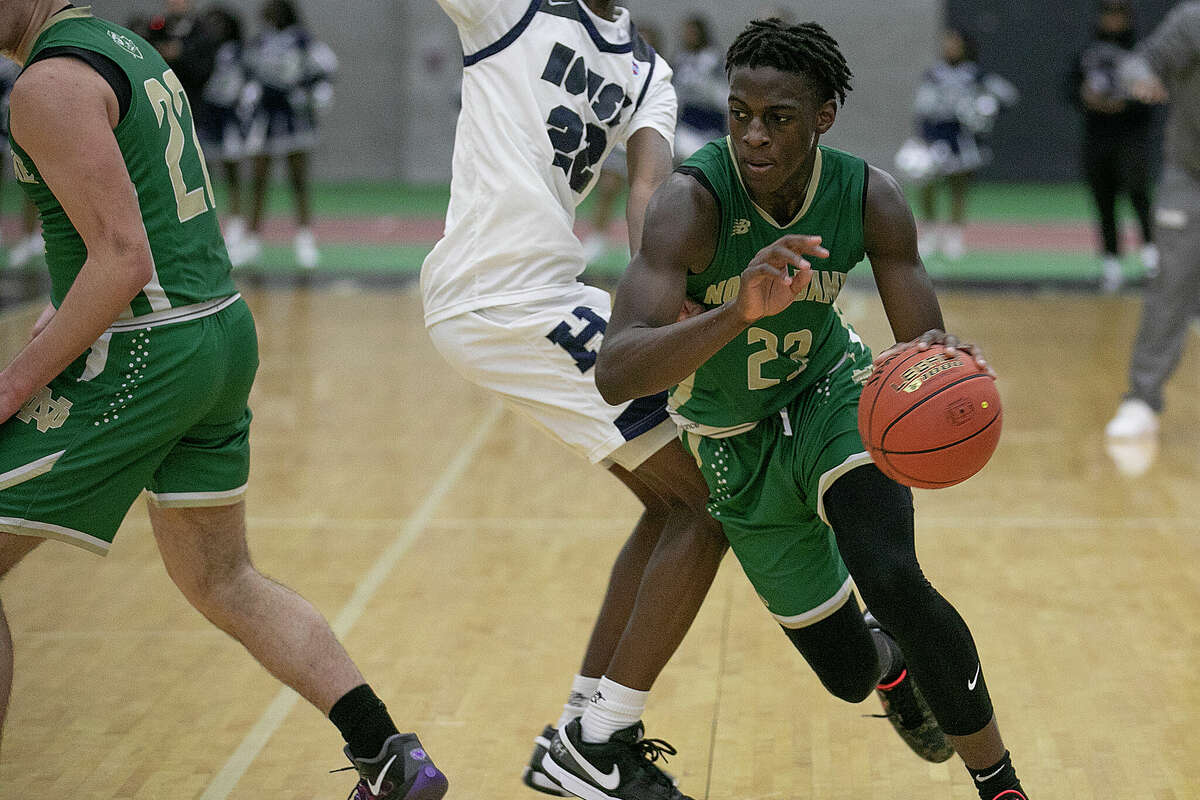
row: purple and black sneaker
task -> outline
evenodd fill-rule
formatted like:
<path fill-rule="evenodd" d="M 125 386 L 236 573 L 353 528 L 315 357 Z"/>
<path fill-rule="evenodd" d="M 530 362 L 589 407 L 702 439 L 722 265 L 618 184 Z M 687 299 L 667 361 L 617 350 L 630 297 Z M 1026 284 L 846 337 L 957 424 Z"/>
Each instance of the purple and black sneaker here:
<path fill-rule="evenodd" d="M 422 747 L 416 735 L 411 733 L 392 735 L 384 744 L 378 756 L 371 759 L 360 759 L 353 757 L 348 748 L 344 751 L 361 777 L 347 800 L 441 800 L 447 792 L 448 781 L 444 774 L 436 767 Z"/>

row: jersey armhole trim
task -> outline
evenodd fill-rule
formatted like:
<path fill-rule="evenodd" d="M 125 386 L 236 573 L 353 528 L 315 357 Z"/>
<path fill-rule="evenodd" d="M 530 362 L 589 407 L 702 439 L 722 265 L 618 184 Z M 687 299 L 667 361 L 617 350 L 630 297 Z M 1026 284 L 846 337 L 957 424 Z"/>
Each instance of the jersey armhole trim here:
<path fill-rule="evenodd" d="M 463 57 L 464 68 L 469 67 L 505 49 L 517 39 L 531 23 L 541 5 L 542 0 L 532 0 L 524 15 L 505 35 L 492 44 L 476 52 Z"/>
<path fill-rule="evenodd" d="M 675 172 L 692 178 L 705 188 L 712 197 L 717 206 L 718 218 L 722 215 L 721 201 L 715 189 L 704 172 L 699 168 L 693 165 L 684 164 L 676 168 Z"/>
<path fill-rule="evenodd" d="M 118 101 L 119 111 L 118 124 L 124 120 L 132 104 L 132 86 L 128 77 L 115 61 L 102 53 L 72 45 L 60 45 L 46 48 L 39 52 L 27 65 L 52 58 L 61 57 L 75 58 L 85 63 L 98 73 L 111 87 Z"/>
<path fill-rule="evenodd" d="M 861 203 L 861 211 L 862 227 L 865 241 L 867 206 L 867 201 L 870 177 L 870 165 L 864 159 L 864 176 Z"/>

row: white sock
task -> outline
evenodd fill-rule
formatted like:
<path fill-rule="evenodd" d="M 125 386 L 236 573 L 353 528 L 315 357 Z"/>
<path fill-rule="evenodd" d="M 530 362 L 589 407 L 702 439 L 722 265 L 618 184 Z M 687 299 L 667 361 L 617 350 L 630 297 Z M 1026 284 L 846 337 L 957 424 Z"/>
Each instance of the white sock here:
<path fill-rule="evenodd" d="M 567 703 L 563 706 L 563 711 L 555 727 L 560 730 L 570 721 L 583 715 L 589 700 L 596 690 L 600 682 L 600 678 L 592 678 L 576 675 L 572 682 L 571 691 Z"/>
<path fill-rule="evenodd" d="M 637 723 L 642 717 L 649 692 L 632 689 L 617 683 L 603 676 L 584 713 L 581 721 L 583 741 L 589 743 L 600 743 L 609 741 L 613 733 Z"/>

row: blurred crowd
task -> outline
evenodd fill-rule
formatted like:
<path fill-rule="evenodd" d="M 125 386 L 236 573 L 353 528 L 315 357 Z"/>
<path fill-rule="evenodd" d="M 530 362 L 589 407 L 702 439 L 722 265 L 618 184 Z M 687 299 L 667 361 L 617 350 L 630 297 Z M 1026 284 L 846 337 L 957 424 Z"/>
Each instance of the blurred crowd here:
<path fill-rule="evenodd" d="M 293 243 L 296 262 L 307 269 L 317 266 L 320 255 L 311 226 L 310 154 L 316 144 L 320 118 L 333 105 L 333 82 L 338 60 L 330 48 L 310 33 L 292 0 L 268 0 L 259 7 L 256 32 L 248 37 L 239 9 L 217 4 L 196 12 L 190 0 L 167 0 L 162 15 L 131 19 L 128 26 L 156 47 L 179 78 L 190 99 L 198 135 L 210 163 L 220 162 L 228 192 L 228 209 L 224 229 L 230 256 L 235 266 L 253 263 L 262 258 L 261 232 L 273 159 L 285 160 L 295 202 L 297 228 Z M 242 171 L 248 161 L 250 173 L 249 194 L 246 198 Z"/>

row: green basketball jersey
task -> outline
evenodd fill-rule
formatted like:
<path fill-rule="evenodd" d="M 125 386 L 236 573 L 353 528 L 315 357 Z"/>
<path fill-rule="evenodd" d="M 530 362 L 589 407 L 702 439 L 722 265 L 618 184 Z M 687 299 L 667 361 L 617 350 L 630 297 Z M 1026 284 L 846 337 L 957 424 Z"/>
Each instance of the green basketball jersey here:
<path fill-rule="evenodd" d="M 855 332 L 844 322 L 834 304 L 850 269 L 864 258 L 863 214 L 867 164 L 858 157 L 820 145 L 807 195 L 795 219 L 781 225 L 754 203 L 743 185 L 727 138 L 709 143 L 684 163 L 701 172 L 714 192 L 719 206 L 720 224 L 716 253 L 705 271 L 687 276 L 687 296 L 711 309 L 737 296 L 742 271 L 762 248 L 787 234 L 820 235 L 830 257 L 810 259 L 814 270 L 810 286 L 782 313 L 758 320 L 704 363 L 694 374 L 672 389 L 669 406 L 686 421 L 713 428 L 729 428 L 753 423 L 779 411 L 799 393 L 829 373 L 850 354 L 861 354 L 866 348 Z"/>
<path fill-rule="evenodd" d="M 92 16 L 88 8 L 70 8 L 51 17 L 37 37 L 27 63 L 49 48 L 68 47 L 97 52 L 115 63 L 130 80 L 133 100 L 114 133 L 136 191 L 155 266 L 154 278 L 131 303 L 127 316 L 138 316 L 235 294 L 230 264 L 219 227 L 211 181 L 198 143 L 189 103 L 179 80 L 152 46 L 129 30 Z M 52 191 L 43 182 L 36 164 L 10 135 L 15 175 L 40 212 L 52 285 L 52 304 L 59 306 L 87 257 L 85 244 Z"/>

